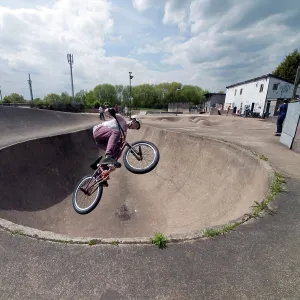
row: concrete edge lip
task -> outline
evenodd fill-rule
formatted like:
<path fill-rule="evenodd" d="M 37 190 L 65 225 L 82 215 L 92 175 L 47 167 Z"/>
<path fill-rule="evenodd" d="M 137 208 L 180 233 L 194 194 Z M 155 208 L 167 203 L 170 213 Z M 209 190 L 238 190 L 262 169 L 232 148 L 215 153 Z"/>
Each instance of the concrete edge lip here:
<path fill-rule="evenodd" d="M 78 237 L 72 238 L 69 236 L 47 231 L 43 231 L 38 229 L 20 225 L 4 219 L 0 218 L 0 228 L 12 234 L 20 235 L 40 240 L 52 242 L 71 244 L 93 245 L 100 244 L 143 244 L 152 244 L 152 237 L 116 238 L 86 237 Z M 269 179 L 269 188 L 265 198 L 270 192 L 270 187 L 275 178 L 275 172 L 269 163 L 260 159 L 256 153 L 245 147 L 219 139 L 203 136 L 197 136 L 197 138 L 202 138 L 207 140 L 211 140 L 219 142 L 243 152 L 247 155 L 258 161 L 261 167 L 267 171 Z M 183 234 L 177 234 L 165 235 L 169 243 L 175 243 L 196 240 L 202 238 L 207 238 L 202 234 L 206 227 L 195 232 L 191 232 Z M 249 211 L 244 213 L 244 215 L 237 219 L 228 222 L 222 225 L 209 227 L 212 228 L 221 228 L 228 224 L 240 223 L 239 227 L 253 218 L 245 215 L 251 211 Z M 181 133 L 176 132 L 176 134 L 192 135 L 193 134 Z M 52 136 L 64 134 L 64 133 L 50 135 Z M 80 131 L 85 129 L 74 130 L 76 131 Z M 266 198 L 260 200 L 259 203 Z M 168 130 L 159 128 L 161 130 Z M 39 138 L 29 139 L 32 140 Z"/>

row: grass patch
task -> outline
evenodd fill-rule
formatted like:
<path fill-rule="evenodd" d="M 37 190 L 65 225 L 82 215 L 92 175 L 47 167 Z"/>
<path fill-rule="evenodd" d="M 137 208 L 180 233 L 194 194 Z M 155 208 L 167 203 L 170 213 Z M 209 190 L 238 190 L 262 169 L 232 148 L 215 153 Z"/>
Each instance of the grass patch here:
<path fill-rule="evenodd" d="M 259 204 L 256 200 L 255 203 L 256 204 L 252 206 L 254 209 L 253 213 L 253 217 L 258 217 L 260 212 L 264 211 L 262 210 L 267 210 L 270 212 L 272 211 L 268 210 L 268 205 L 274 200 L 275 196 L 284 190 L 284 185 L 285 181 L 284 179 L 279 173 L 275 172 L 275 179 L 270 188 L 270 194 L 266 197 L 267 198 L 260 203 Z"/>
<path fill-rule="evenodd" d="M 97 240 L 95 239 L 93 239 L 89 241 L 88 244 L 88 245 L 92 246 L 97 244 Z"/>
<path fill-rule="evenodd" d="M 162 233 L 156 232 L 154 238 L 152 240 L 152 244 L 155 244 L 158 248 L 163 249 L 167 247 L 168 240 L 167 239 Z"/>
<path fill-rule="evenodd" d="M 117 241 L 112 241 L 111 244 L 117 246 L 119 245 L 119 242 Z"/>
<path fill-rule="evenodd" d="M 258 217 L 261 212 L 265 210 L 266 211 L 271 215 L 276 214 L 268 208 L 268 206 L 274 199 L 276 195 L 283 191 L 284 191 L 284 185 L 285 181 L 284 179 L 279 173 L 275 172 L 275 179 L 271 185 L 270 188 L 270 192 L 268 196 L 260 203 L 256 201 L 253 203 L 255 203 L 252 207 L 254 208 L 252 214 L 244 214 L 249 218 L 254 218 Z M 204 230 L 203 235 L 205 237 L 212 237 L 224 234 L 228 232 L 233 230 L 236 227 L 242 224 L 245 221 L 241 221 L 241 222 L 234 223 L 226 225 L 220 228 L 208 228 Z"/>
<path fill-rule="evenodd" d="M 260 155 L 259 158 L 265 161 L 268 161 L 268 158 L 265 156 L 264 155 Z"/>
<path fill-rule="evenodd" d="M 17 235 L 26 235 L 20 230 L 14 230 L 10 232 L 12 233 L 10 234 Z"/>
<path fill-rule="evenodd" d="M 234 223 L 228 224 L 220 228 L 208 228 L 204 230 L 203 235 L 205 237 L 212 237 L 216 236 L 221 235 L 233 230 L 233 229 L 241 224 L 242 223 L 236 222 L 238 223 Z"/>

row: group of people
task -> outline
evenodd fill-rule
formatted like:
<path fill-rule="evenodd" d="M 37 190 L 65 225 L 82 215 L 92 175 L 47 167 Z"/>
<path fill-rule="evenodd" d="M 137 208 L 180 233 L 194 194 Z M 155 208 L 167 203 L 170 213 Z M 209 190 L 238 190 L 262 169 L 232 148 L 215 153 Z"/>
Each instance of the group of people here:
<path fill-rule="evenodd" d="M 109 107 L 106 105 L 100 105 L 99 108 L 99 112 L 100 120 L 106 121 L 105 120 L 104 112 L 105 110 L 106 109 Z M 128 116 L 128 109 L 126 105 L 123 110 L 123 114 L 126 116 Z M 117 104 L 115 104 L 114 109 L 116 113 L 119 113 L 119 108 Z"/>

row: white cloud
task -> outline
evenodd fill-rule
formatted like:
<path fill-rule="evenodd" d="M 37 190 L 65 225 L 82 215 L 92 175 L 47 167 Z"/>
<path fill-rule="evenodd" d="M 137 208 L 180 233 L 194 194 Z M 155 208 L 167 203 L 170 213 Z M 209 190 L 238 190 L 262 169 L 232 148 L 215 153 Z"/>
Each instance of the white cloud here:
<path fill-rule="evenodd" d="M 134 0 L 132 1 L 133 3 L 133 7 L 139 11 L 143 11 L 147 9 L 152 6 L 151 4 L 151 0 Z"/>
<path fill-rule="evenodd" d="M 70 91 L 70 80 L 66 54 L 74 53 L 74 90 L 93 88 L 96 84 L 107 82 L 114 84 L 128 84 L 128 71 L 132 71 L 134 75 L 133 85 L 146 82 L 175 81 L 199 85 L 203 88 L 213 91 L 223 89 L 228 84 L 273 71 L 287 53 L 300 45 L 300 8 L 297 0 L 251 0 L 242 2 L 234 0 L 142 0 L 125 1 L 121 0 L 21 0 L 2 0 L 0 8 L 0 84 L 4 94 L 19 92 L 29 99 L 28 73 L 32 74 L 34 97 L 41 97 L 48 93 Z"/>
<path fill-rule="evenodd" d="M 162 50 L 158 47 L 152 46 L 148 44 L 144 47 L 146 48 L 141 48 L 137 49 L 136 53 L 139 54 L 151 53 L 154 54 L 158 53 Z"/>
<path fill-rule="evenodd" d="M 147 44 L 143 47 L 135 49 L 130 53 L 135 54 L 139 54 L 137 55 L 146 54 L 169 53 L 173 52 L 174 45 L 175 46 L 180 42 L 184 40 L 184 37 L 178 36 L 169 36 L 162 39 L 162 40 L 158 42 L 153 45 Z"/>
<path fill-rule="evenodd" d="M 110 3 L 106 1 L 88 1 L 84 3 L 78 0 L 59 0 L 50 8 L 44 7 L 11 9 L 6 7 L 0 7 L 0 31 L 1 29 L 0 43 L 5 46 L 0 48 L 0 57 L 7 62 L 8 67 L 12 68 L 17 71 L 22 71 L 22 66 L 29 71 L 40 73 L 40 78 L 35 81 L 40 86 L 40 80 L 46 80 L 53 89 L 56 84 L 58 88 L 64 88 L 68 79 L 62 75 L 65 70 L 66 73 L 67 62 L 66 53 L 74 53 L 75 67 L 84 67 L 86 59 L 92 59 L 96 57 L 102 57 L 105 55 L 104 46 L 105 39 L 112 31 L 113 25 L 113 21 L 110 15 Z M 2 85 L 5 86 L 5 78 L 2 78 Z"/>
<path fill-rule="evenodd" d="M 188 26 L 187 18 L 188 14 L 188 6 L 190 1 L 186 0 L 187 1 L 177 0 L 167 0 L 165 6 L 165 10 L 163 19 L 163 23 L 166 24 L 173 24 L 171 23 L 177 24 L 181 32 L 185 32 L 187 30 Z"/>

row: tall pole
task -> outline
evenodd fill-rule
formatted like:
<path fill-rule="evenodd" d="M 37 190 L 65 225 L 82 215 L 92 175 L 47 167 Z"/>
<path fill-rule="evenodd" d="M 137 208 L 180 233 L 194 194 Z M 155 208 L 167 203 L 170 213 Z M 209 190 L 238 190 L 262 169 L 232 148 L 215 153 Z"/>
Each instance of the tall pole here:
<path fill-rule="evenodd" d="M 296 77 L 295 78 L 293 92 L 291 97 L 291 101 L 293 101 L 296 97 L 296 95 L 297 89 L 300 83 L 300 64 L 297 69 Z"/>
<path fill-rule="evenodd" d="M 180 91 L 182 89 L 178 88 L 176 90 L 175 96 L 176 94 L 176 117 L 178 113 L 178 102 L 177 95 L 177 91 Z"/>
<path fill-rule="evenodd" d="M 72 95 L 72 104 L 74 104 L 74 93 L 73 78 L 72 66 L 74 62 L 73 58 L 73 54 L 67 54 L 68 64 L 69 62 L 70 68 L 71 79 Z"/>
<path fill-rule="evenodd" d="M 28 82 L 30 91 L 31 99 L 31 106 L 33 106 L 33 98 L 32 85 L 32 81 L 30 77 L 30 74 L 28 74 L 29 77 Z"/>
<path fill-rule="evenodd" d="M 133 73 L 131 72 L 129 72 L 129 85 L 130 91 L 129 89 L 130 97 L 130 117 L 131 119 L 131 114 L 132 102 L 131 104 L 132 100 L 131 85 L 131 80 L 132 80 L 134 76 L 130 75 Z"/>
<path fill-rule="evenodd" d="M 2 97 L 2 93 L 1 86 L 0 87 L 0 97 L 1 101 L 3 101 Z"/>

